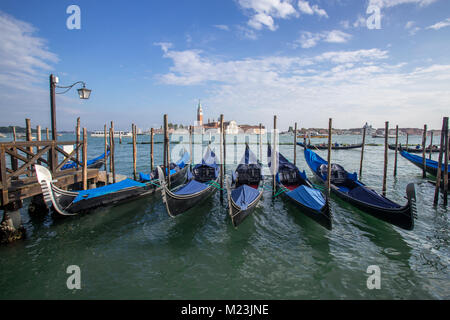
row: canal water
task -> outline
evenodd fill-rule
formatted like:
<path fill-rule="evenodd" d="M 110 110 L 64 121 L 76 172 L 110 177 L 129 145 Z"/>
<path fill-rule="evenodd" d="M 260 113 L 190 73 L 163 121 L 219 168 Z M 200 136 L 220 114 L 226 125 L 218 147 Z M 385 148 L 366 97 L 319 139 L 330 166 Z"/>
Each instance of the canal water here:
<path fill-rule="evenodd" d="M 413 231 L 402 230 L 372 217 L 333 196 L 331 202 L 334 230 L 328 231 L 302 214 L 299 210 L 279 197 L 273 198 L 270 190 L 271 178 L 266 176 L 267 189 L 255 211 L 236 230 L 231 224 L 225 202 L 221 202 L 219 192 L 199 206 L 173 220 L 168 216 L 160 197 L 155 196 L 115 207 L 99 209 L 89 214 L 65 218 L 48 215 L 41 217 L 29 216 L 25 200 L 21 213 L 27 239 L 0 248 L 0 299 L 450 299 L 449 212 L 442 206 L 432 207 L 434 186 L 422 178 L 419 169 L 399 156 L 397 178 L 393 177 L 394 152 L 390 149 L 387 186 L 387 196 L 398 203 L 406 203 L 405 190 L 407 183 L 414 182 L 416 188 L 418 217 Z M 379 145 L 365 147 L 362 182 L 381 192 L 384 154 L 383 140 L 369 137 L 366 143 Z M 249 141 L 254 152 L 258 154 L 257 136 L 227 136 L 227 174 L 230 175 L 243 153 L 245 139 Z M 124 138 L 121 145 L 116 139 L 116 172 L 132 176 L 132 147 L 130 138 Z M 339 163 L 351 172 L 359 171 L 360 149 L 333 151 L 331 161 Z M 194 158 L 197 162 L 210 139 L 218 155 L 218 136 L 195 136 Z M 66 271 L 69 265 L 78 265 L 81 271 L 81 290 L 68 290 L 66 283 L 69 275 Z M 138 171 L 148 172 L 150 165 L 150 144 L 138 144 Z M 368 290 L 368 266 L 379 266 L 381 278 L 380 289 Z M 281 135 L 279 149 L 290 161 L 294 158 L 293 136 Z M 103 152 L 103 139 L 88 137 L 88 158 L 94 158 Z M 179 151 L 189 139 L 174 136 L 171 140 L 172 160 L 176 160 Z M 303 150 L 299 147 L 297 151 L 297 165 L 317 184 L 303 157 Z M 359 143 L 361 136 L 334 136 L 333 141 L 341 143 Z M 155 164 L 162 163 L 162 144 L 155 144 Z M 64 134 L 59 140 L 75 140 L 72 134 Z M 149 142 L 149 135 L 138 136 L 138 142 Z M 410 143 L 420 143 L 421 137 L 409 137 Z M 317 152 L 326 159 L 326 150 Z M 325 141 L 314 138 L 313 143 Z M 163 141 L 158 134 L 155 140 Z"/>

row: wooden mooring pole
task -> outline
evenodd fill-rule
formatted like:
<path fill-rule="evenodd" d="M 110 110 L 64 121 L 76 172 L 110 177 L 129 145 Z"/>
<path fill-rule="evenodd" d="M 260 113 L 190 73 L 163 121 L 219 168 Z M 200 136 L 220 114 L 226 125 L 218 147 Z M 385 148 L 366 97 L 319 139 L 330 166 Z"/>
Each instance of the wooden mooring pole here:
<path fill-rule="evenodd" d="M 113 179 L 113 183 L 117 182 L 116 181 L 115 168 L 115 150 L 114 131 L 114 123 L 115 122 L 111 121 L 110 130 L 110 148 L 111 152 L 110 159 L 111 171 Z"/>
<path fill-rule="evenodd" d="M 104 152 L 105 156 L 104 161 L 104 168 L 106 179 L 106 185 L 109 184 L 109 177 L 107 167 L 107 158 L 108 160 L 107 153 L 108 148 L 107 135 L 107 126 L 105 123 L 104 128 Z M 111 155 L 111 148 L 110 150 L 110 157 Z"/>
<path fill-rule="evenodd" d="M 222 134 L 224 126 L 223 124 L 224 120 L 224 117 L 222 113 L 220 116 L 220 143 L 219 147 L 220 151 L 220 169 L 221 175 L 220 180 L 220 184 L 221 190 L 220 188 L 220 193 L 221 201 L 223 198 L 224 176 L 224 167 L 223 148 L 223 136 Z"/>
<path fill-rule="evenodd" d="M 434 133 L 432 129 L 430 132 L 431 134 L 430 140 L 431 138 L 429 149 L 429 158 L 431 161 L 432 157 L 433 143 L 433 139 Z"/>
<path fill-rule="evenodd" d="M 396 125 L 396 131 L 395 154 L 394 167 L 394 171 L 393 176 L 396 177 L 397 173 L 397 168 L 398 152 L 398 125 Z"/>
<path fill-rule="evenodd" d="M 46 128 L 46 140 L 49 141 L 50 140 L 49 135 L 49 130 L 50 129 Z"/>
<path fill-rule="evenodd" d="M 450 140 L 449 139 L 449 131 L 448 122 L 447 125 L 445 132 L 445 152 L 444 157 L 445 155 L 444 164 L 444 190 L 443 194 L 444 202 L 444 206 L 447 206 L 448 202 L 448 168 Z M 440 163 L 439 166 L 441 165 Z"/>
<path fill-rule="evenodd" d="M 297 154 L 296 150 L 297 150 L 297 122 L 295 122 L 294 129 L 294 166 L 296 166 L 296 162 Z"/>
<path fill-rule="evenodd" d="M 87 190 L 87 129 L 85 128 L 83 128 L 83 151 L 82 149 L 83 157 L 82 177 L 83 186 L 83 190 Z"/>
<path fill-rule="evenodd" d="M 442 126 L 440 143 L 440 147 L 438 159 L 438 164 L 436 180 L 434 199 L 433 203 L 435 206 L 438 204 L 439 194 L 439 188 L 441 187 L 442 165 L 443 156 L 444 152 L 445 138 L 446 134 L 445 133 L 448 127 L 448 118 L 444 116 Z"/>
<path fill-rule="evenodd" d="M 169 187 L 169 180 L 171 179 L 168 179 L 169 175 L 169 169 L 168 171 L 169 166 L 168 157 L 168 123 L 167 114 L 164 114 L 163 118 L 164 130 L 164 148 L 163 155 L 164 171 L 164 175 L 166 178 L 166 182 Z"/>
<path fill-rule="evenodd" d="M 136 128 L 135 124 L 132 124 L 132 134 L 133 152 L 133 176 L 135 181 L 137 177 L 137 172 L 136 168 L 137 164 L 137 155 L 136 136 Z"/>
<path fill-rule="evenodd" d="M 153 171 L 154 165 L 154 130 L 155 129 L 151 128 L 150 133 L 150 156 L 151 160 L 150 167 L 151 171 Z"/>
<path fill-rule="evenodd" d="M 363 130 L 362 146 L 361 153 L 360 166 L 359 175 L 361 178 L 362 174 L 363 163 L 364 151 L 365 146 L 366 130 L 366 125 L 365 127 L 364 125 Z"/>
<path fill-rule="evenodd" d="M 31 119 L 25 119 L 26 121 L 26 141 L 31 142 L 32 140 Z M 30 169 L 26 170 L 28 171 L 27 175 L 32 177 L 33 173 L 30 166 Z M 33 152 L 33 148 L 31 147 L 27 147 L 27 151 L 31 153 Z M 30 158 L 31 160 L 31 155 L 27 155 L 28 162 Z"/>
<path fill-rule="evenodd" d="M 406 149 L 408 150 L 409 137 L 409 133 L 407 133 L 406 138 Z"/>
<path fill-rule="evenodd" d="M 18 168 L 18 159 L 15 157 L 11 155 L 11 162 L 12 170 L 16 171 Z M 16 130 L 15 126 L 12 128 L 13 132 L 13 141 L 16 142 Z M 16 152 L 16 148 L 15 147 L 11 150 L 14 152 Z"/>
<path fill-rule="evenodd" d="M 427 130 L 427 126 L 425 123 L 423 131 L 422 144 L 422 150 L 423 148 L 422 155 L 422 166 L 423 164 L 422 177 L 425 178 L 426 178 L 426 138 Z"/>
<path fill-rule="evenodd" d="M 389 123 L 387 120 L 385 123 L 385 141 L 384 160 L 384 164 L 383 179 L 382 192 L 385 197 L 386 193 L 386 189 L 387 191 L 386 184 L 387 175 L 388 157 L 388 145 L 389 127 Z"/>
<path fill-rule="evenodd" d="M 259 127 L 259 159 L 261 162 L 263 158 L 262 151 L 262 125 L 260 122 Z"/>
<path fill-rule="evenodd" d="M 331 191 L 331 160 L 332 140 L 332 118 L 329 118 L 328 138 L 328 148 L 327 163 L 328 161 L 327 170 L 327 186 L 326 184 L 327 190 L 327 196 L 330 197 Z"/>
<path fill-rule="evenodd" d="M 37 125 L 36 132 L 36 139 L 37 141 L 41 141 L 41 126 L 39 125 Z M 40 149 L 39 146 L 36 146 L 36 153 L 38 153 Z M 37 162 L 40 166 L 41 162 L 40 160 L 39 160 Z"/>
<path fill-rule="evenodd" d="M 224 121 L 223 123 L 223 129 L 221 133 L 222 134 L 223 146 L 223 154 L 224 160 L 223 169 L 225 175 L 226 169 L 226 137 L 226 131 Z"/>
<path fill-rule="evenodd" d="M 277 117 L 278 116 L 274 115 L 273 130 L 273 142 L 272 161 L 272 165 L 273 171 L 272 173 L 273 187 L 272 191 L 274 195 L 276 192 L 276 183 L 277 163 L 276 147 L 277 139 L 276 141 L 277 131 Z"/>
<path fill-rule="evenodd" d="M 77 118 L 76 129 L 76 142 L 77 146 L 79 145 L 80 141 L 80 117 Z M 79 161 L 79 148 L 77 148 L 76 155 L 76 159 L 78 163 Z M 77 163 L 77 167 L 78 169 L 78 165 Z"/>

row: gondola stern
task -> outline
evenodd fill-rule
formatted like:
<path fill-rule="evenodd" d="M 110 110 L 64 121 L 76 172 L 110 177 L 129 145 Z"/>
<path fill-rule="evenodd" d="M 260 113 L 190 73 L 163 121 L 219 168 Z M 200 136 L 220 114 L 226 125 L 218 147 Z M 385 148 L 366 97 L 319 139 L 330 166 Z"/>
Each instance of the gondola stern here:
<path fill-rule="evenodd" d="M 160 166 L 157 166 L 158 177 L 161 187 L 161 195 L 163 203 L 165 204 L 168 215 L 172 218 L 174 218 L 175 217 L 171 214 L 169 206 L 167 192 L 167 188 L 165 178 L 163 171 Z"/>
<path fill-rule="evenodd" d="M 76 215 L 67 212 L 61 208 L 56 200 L 55 195 L 53 189 L 53 182 L 57 181 L 53 179 L 52 174 L 48 169 L 41 165 L 35 164 L 35 170 L 38 182 L 40 184 L 42 192 L 44 198 L 44 202 L 49 210 L 53 205 L 54 210 L 60 214 L 65 216 L 72 215 Z"/>
<path fill-rule="evenodd" d="M 418 219 L 417 213 L 416 202 L 416 198 L 415 187 L 414 183 L 409 183 L 406 188 L 406 193 L 408 201 L 408 205 L 409 205 L 411 209 L 411 215 L 414 219 Z"/>

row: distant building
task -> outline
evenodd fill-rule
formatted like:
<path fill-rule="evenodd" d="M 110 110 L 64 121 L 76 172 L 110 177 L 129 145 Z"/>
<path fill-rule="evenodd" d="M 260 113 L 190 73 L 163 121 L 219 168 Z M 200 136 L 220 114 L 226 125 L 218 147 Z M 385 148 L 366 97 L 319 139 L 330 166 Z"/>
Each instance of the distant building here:
<path fill-rule="evenodd" d="M 261 131 L 260 133 L 260 128 L 258 124 L 258 126 L 246 125 L 239 125 L 239 129 L 241 129 L 244 133 L 251 134 L 265 134 L 265 128 L 266 127 L 262 126 Z"/>
<path fill-rule="evenodd" d="M 209 117 L 207 123 L 203 123 L 203 111 L 201 103 L 199 101 L 197 109 L 197 119 L 194 126 L 194 132 L 198 134 L 199 133 L 206 133 L 219 134 L 221 133 L 220 122 L 220 117 L 216 120 L 210 120 Z M 245 125 L 238 125 L 236 121 L 232 120 L 224 123 L 224 129 L 226 134 L 237 134 L 243 132 L 249 134 L 258 134 L 260 131 L 259 126 Z M 265 127 L 263 125 L 262 130 L 263 135 L 265 132 Z"/>

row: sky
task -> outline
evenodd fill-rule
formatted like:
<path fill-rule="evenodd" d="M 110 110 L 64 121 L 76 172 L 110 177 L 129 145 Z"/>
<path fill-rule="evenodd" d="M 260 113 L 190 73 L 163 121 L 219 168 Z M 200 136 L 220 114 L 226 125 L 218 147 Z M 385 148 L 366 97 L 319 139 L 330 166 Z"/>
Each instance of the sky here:
<path fill-rule="evenodd" d="M 144 130 L 162 125 L 164 112 L 168 114 L 170 123 L 194 124 L 199 98 L 203 107 L 204 119 L 216 119 L 223 113 L 226 120 L 235 120 L 240 124 L 262 124 L 272 127 L 273 115 L 278 115 L 278 128 L 285 129 L 297 122 L 299 127 L 326 127 L 331 116 L 334 128 L 356 128 L 368 123 L 381 129 L 388 120 L 391 127 L 422 127 L 426 123 L 429 128 L 440 129 L 443 117 L 450 114 L 450 0 L 200 0 L 130 1 L 0 0 L 0 125 L 25 125 L 25 118 L 30 118 L 33 126 L 50 127 L 49 74 L 59 76 L 59 85 L 66 86 L 82 80 L 92 92 L 90 100 L 78 100 L 76 88 L 56 96 L 57 130 L 73 130 L 79 116 L 83 127 L 96 131 L 112 120 L 118 130 L 131 129 L 132 122 Z M 80 15 L 75 17 L 76 11 L 69 10 L 71 5 L 78 6 Z"/>

